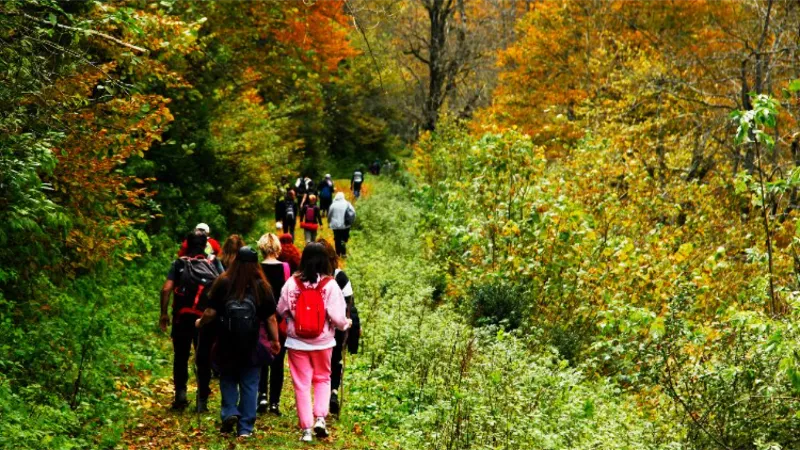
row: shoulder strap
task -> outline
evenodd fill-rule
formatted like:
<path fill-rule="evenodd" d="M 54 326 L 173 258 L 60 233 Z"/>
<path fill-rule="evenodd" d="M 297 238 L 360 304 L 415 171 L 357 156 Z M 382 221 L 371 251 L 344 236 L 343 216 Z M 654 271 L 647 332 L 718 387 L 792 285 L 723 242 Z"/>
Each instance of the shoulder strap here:
<path fill-rule="evenodd" d="M 316 290 L 320 291 L 320 293 L 323 289 L 332 279 L 330 276 L 326 276 L 321 279 L 318 284 L 316 288 Z"/>
<path fill-rule="evenodd" d="M 299 275 L 298 275 L 294 277 L 296 283 L 298 287 L 301 292 L 306 291 L 307 289 L 304 284 L 301 280 Z"/>
<path fill-rule="evenodd" d="M 286 281 L 291 277 L 290 268 L 289 264 L 285 262 L 282 262 L 283 269 L 284 275 L 284 281 Z"/>

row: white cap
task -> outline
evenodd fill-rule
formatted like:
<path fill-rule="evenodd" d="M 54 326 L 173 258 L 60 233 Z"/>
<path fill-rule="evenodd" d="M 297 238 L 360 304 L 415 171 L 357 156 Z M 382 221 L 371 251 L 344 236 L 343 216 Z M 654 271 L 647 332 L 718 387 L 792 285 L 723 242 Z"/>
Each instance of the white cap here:
<path fill-rule="evenodd" d="M 326 178 L 331 178 L 331 175 L 330 174 L 326 174 L 325 177 Z"/>
<path fill-rule="evenodd" d="M 204 231 L 206 234 L 210 234 L 210 227 L 205 223 L 200 223 L 196 225 L 195 229 Z"/>

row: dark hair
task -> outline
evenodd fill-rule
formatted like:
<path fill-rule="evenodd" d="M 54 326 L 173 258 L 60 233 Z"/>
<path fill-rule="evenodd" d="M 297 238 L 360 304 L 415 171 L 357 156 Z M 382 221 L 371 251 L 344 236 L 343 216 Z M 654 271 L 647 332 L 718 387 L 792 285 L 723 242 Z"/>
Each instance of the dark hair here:
<path fill-rule="evenodd" d="M 335 270 L 339 267 L 339 261 L 338 256 L 334 247 L 330 242 L 323 238 L 319 238 L 316 242 L 324 247 L 329 261 L 329 271 L 328 275 L 334 275 Z"/>
<path fill-rule="evenodd" d="M 189 256 L 205 255 L 206 247 L 208 239 L 206 235 L 199 231 L 195 231 L 188 234 L 186 239 L 187 245 L 187 250 L 185 254 Z"/>
<path fill-rule="evenodd" d="M 233 262 L 236 257 L 238 250 L 246 244 L 244 242 L 238 234 L 231 234 L 226 240 L 222 248 L 222 254 L 218 257 L 225 268 L 226 268 L 232 265 Z"/>
<path fill-rule="evenodd" d="M 223 279 L 228 280 L 228 288 L 227 297 L 235 299 L 243 299 L 249 289 L 257 305 L 261 305 L 264 299 L 261 294 L 272 295 L 272 289 L 264 274 L 260 265 L 258 262 L 241 262 L 237 259 L 234 259 L 230 267 L 221 275 L 217 279 L 212 287 L 211 296 L 218 289 Z M 258 284 L 262 284 L 263 290 L 258 289 Z"/>
<path fill-rule="evenodd" d="M 305 247 L 302 254 L 299 271 L 301 280 L 307 282 L 316 282 L 319 276 L 327 275 L 331 273 L 330 262 L 328 255 L 323 245 L 315 242 L 311 242 Z"/>

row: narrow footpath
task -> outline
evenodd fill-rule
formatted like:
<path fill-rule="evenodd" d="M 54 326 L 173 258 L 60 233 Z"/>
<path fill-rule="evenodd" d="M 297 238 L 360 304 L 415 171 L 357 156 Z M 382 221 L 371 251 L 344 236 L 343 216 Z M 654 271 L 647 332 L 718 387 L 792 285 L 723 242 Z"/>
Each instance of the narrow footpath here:
<path fill-rule="evenodd" d="M 190 375 L 190 407 L 181 412 L 172 411 L 170 407 L 174 394 L 171 376 L 171 343 L 166 333 L 161 340 L 165 362 L 159 372 L 145 378 L 146 388 L 135 391 L 126 389 L 128 400 L 137 411 L 137 417 L 128 424 L 124 433 L 122 449 L 191 449 L 206 450 L 229 449 L 285 449 L 308 448 L 343 449 L 364 449 L 372 446 L 363 439 L 358 426 L 347 420 L 347 410 L 343 411 L 341 418 L 329 416 L 330 437 L 310 444 L 300 443 L 293 388 L 287 362 L 285 369 L 285 382 L 282 394 L 280 417 L 270 414 L 259 414 L 253 436 L 245 440 L 224 436 L 219 433 L 220 417 L 220 400 L 217 380 L 212 380 L 212 391 L 208 413 L 198 414 L 193 411 L 195 391 L 194 375 Z M 252 245 L 262 233 L 274 231 L 274 220 L 264 219 L 256 230 L 247 237 L 246 242 Z M 332 240 L 332 232 L 327 226 L 327 220 L 318 237 Z M 295 243 L 301 250 L 304 246 L 302 229 L 298 226 Z M 364 186 L 361 202 L 365 201 L 370 187 Z M 351 240 L 350 249 L 359 246 L 357 237 Z M 348 186 L 348 180 L 337 180 L 337 186 Z M 359 355 L 347 355 L 349 365 Z M 353 285 L 358 287 L 359 279 L 352 278 Z M 352 196 L 348 192 L 348 200 L 352 202 Z"/>

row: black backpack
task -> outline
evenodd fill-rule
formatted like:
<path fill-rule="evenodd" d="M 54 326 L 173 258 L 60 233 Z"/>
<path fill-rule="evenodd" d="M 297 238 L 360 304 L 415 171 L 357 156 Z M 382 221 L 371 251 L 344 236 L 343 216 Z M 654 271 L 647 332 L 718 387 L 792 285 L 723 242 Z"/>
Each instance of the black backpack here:
<path fill-rule="evenodd" d="M 349 206 L 346 210 L 344 219 L 344 223 L 346 227 L 350 227 L 354 224 L 356 216 L 356 214 L 354 209 L 350 207 Z"/>
<path fill-rule="evenodd" d="M 296 216 L 295 211 L 295 205 L 293 201 L 286 201 L 285 209 L 286 207 L 285 216 L 285 220 L 291 222 L 295 221 Z"/>
<path fill-rule="evenodd" d="M 206 306 L 207 297 L 211 286 L 219 275 L 217 268 L 211 261 L 203 256 L 195 257 L 181 257 L 175 265 L 178 272 L 178 281 L 173 300 L 173 310 L 179 318 L 184 315 L 189 315 L 197 317 L 201 316 Z"/>
<path fill-rule="evenodd" d="M 226 304 L 224 313 L 221 318 L 222 326 L 221 332 L 224 340 L 228 345 L 228 349 L 237 353 L 250 351 L 255 347 L 259 339 L 259 328 L 260 326 L 255 301 L 249 293 L 242 299 L 229 299 Z"/>

